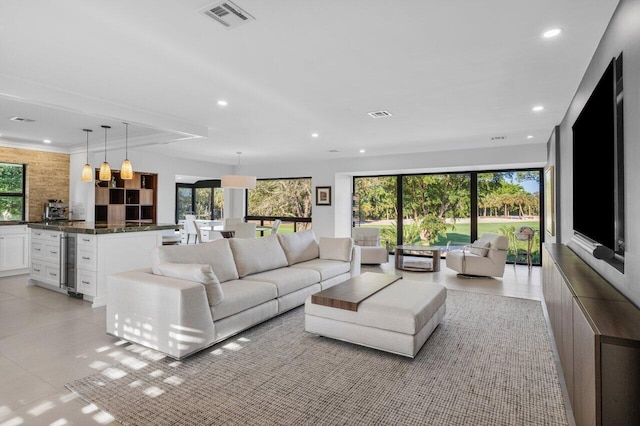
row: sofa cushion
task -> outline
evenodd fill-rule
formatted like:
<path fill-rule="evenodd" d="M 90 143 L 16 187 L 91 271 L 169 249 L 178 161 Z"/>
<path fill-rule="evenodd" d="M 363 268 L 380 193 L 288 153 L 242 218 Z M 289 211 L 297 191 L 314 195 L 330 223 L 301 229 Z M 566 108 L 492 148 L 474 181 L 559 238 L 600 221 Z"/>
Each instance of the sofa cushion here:
<path fill-rule="evenodd" d="M 321 274 L 315 270 L 307 269 L 295 269 L 291 267 L 286 267 L 251 275 L 242 279 L 243 282 L 246 279 L 254 281 L 264 281 L 274 284 L 278 290 L 278 297 L 291 293 L 316 283 L 319 283 L 321 279 Z"/>
<path fill-rule="evenodd" d="M 170 263 L 160 263 L 157 267 L 163 276 L 202 283 L 205 288 L 209 305 L 214 306 L 220 303 L 223 299 L 223 293 L 221 285 L 218 279 L 212 270 L 211 265 L 205 264 L 192 264 Z"/>
<path fill-rule="evenodd" d="M 283 250 L 277 239 L 277 235 L 270 235 L 265 237 L 244 239 L 240 238 L 229 239 L 239 276 L 243 277 L 248 275 L 283 267 L 287 267 L 287 260 Z"/>
<path fill-rule="evenodd" d="M 320 259 L 331 260 L 337 260 L 346 262 L 350 262 L 351 260 L 353 245 L 353 240 L 350 238 L 330 238 L 320 237 L 319 254 Z"/>
<path fill-rule="evenodd" d="M 287 258 L 288 265 L 292 265 L 319 257 L 319 247 L 314 235 L 313 230 L 307 230 L 288 234 L 278 234 L 277 236 Z"/>
<path fill-rule="evenodd" d="M 490 241 L 475 241 L 471 246 L 469 250 L 469 252 L 478 256 L 483 257 L 487 256 L 487 255 L 489 251 L 488 249 L 491 245 Z"/>
<path fill-rule="evenodd" d="M 290 268 L 308 269 L 316 271 L 320 274 L 320 279 L 324 281 L 339 275 L 350 271 L 350 263 L 342 261 L 321 259 L 314 259 L 309 261 L 300 263 L 292 266 Z"/>
<path fill-rule="evenodd" d="M 248 309 L 277 298 L 277 289 L 275 285 L 267 282 L 262 282 L 246 280 L 232 280 L 221 284 L 225 296 L 223 301 L 212 309 L 214 321 L 225 318 Z"/>
<path fill-rule="evenodd" d="M 239 278 L 232 252 L 227 239 L 223 239 L 205 243 L 190 245 L 162 246 L 155 247 L 152 251 L 152 268 L 154 273 L 159 275 L 158 265 L 161 263 L 168 263 L 207 264 L 211 265 L 214 272 L 220 282 L 223 282 Z"/>

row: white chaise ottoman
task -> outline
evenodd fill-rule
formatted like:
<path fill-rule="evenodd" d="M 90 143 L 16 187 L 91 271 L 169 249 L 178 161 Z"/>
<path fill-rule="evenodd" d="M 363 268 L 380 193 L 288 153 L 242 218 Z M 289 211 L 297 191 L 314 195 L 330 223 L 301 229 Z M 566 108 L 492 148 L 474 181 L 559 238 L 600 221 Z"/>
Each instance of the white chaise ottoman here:
<path fill-rule="evenodd" d="M 401 279 L 389 285 L 361 302 L 357 311 L 346 310 L 312 303 L 311 296 L 305 301 L 305 330 L 312 333 L 410 357 L 414 357 L 445 315 L 446 289 L 443 285 Z"/>

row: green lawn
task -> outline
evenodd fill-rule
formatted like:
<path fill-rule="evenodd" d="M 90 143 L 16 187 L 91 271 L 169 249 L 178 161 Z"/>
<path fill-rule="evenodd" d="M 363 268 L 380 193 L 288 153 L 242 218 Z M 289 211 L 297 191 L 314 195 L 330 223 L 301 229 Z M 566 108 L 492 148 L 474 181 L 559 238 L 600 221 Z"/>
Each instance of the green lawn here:
<path fill-rule="evenodd" d="M 508 226 L 513 227 L 514 230 L 521 226 L 528 226 L 532 228 L 537 232 L 532 251 L 533 263 L 540 264 L 539 241 L 539 222 L 535 221 L 514 221 L 512 222 L 497 222 L 479 223 L 478 228 L 478 234 L 481 235 L 486 232 L 501 233 L 501 228 Z M 455 224 L 455 229 L 450 229 L 445 236 L 441 237 L 432 244 L 438 246 L 446 246 L 449 241 L 461 245 L 470 243 L 470 223 Z M 289 234 L 294 232 L 294 227 L 293 223 L 282 223 L 278 229 L 278 233 L 285 234 Z M 512 244 L 510 245 L 508 257 L 508 262 L 513 262 L 515 254 Z M 526 249 L 526 242 L 518 242 L 518 251 L 521 252 Z M 391 225 L 362 225 L 369 227 L 377 227 L 381 229 L 388 228 L 392 228 Z M 395 246 L 395 240 L 390 246 L 392 250 Z M 524 260 L 523 255 L 518 260 Z"/>

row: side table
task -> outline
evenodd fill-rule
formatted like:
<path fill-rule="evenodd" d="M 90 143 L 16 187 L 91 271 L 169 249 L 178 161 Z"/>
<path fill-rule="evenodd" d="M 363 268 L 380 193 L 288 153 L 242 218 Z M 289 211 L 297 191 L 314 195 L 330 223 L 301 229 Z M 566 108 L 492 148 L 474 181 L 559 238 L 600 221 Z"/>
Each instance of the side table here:
<path fill-rule="evenodd" d="M 440 268 L 441 247 L 413 245 L 401 245 L 395 247 L 395 269 L 418 272 L 438 272 Z M 428 255 L 432 256 L 431 262 L 425 261 L 405 261 L 404 257 L 410 254 L 412 251 L 414 255 Z"/>

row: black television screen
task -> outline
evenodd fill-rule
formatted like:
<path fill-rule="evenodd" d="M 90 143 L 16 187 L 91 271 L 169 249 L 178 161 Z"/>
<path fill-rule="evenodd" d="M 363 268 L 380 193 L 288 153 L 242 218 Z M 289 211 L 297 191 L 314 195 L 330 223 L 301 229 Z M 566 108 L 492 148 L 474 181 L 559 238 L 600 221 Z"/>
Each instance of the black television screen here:
<path fill-rule="evenodd" d="M 621 68 L 619 74 L 616 69 L 617 65 L 615 58 L 607 68 L 584 107 L 573 126 L 573 223 L 574 231 L 589 239 L 606 247 L 621 255 L 619 228 L 619 210 L 624 199 L 619 197 L 621 168 L 618 164 L 618 137 L 618 128 L 616 120 L 621 120 Z M 620 91 L 616 89 L 617 75 L 620 76 Z M 617 91 L 620 95 L 617 101 Z"/>

